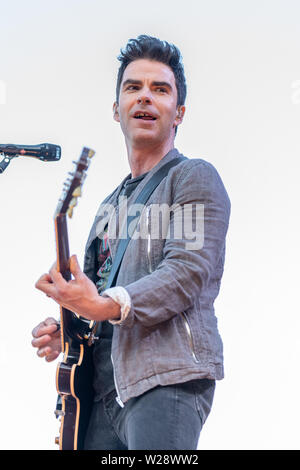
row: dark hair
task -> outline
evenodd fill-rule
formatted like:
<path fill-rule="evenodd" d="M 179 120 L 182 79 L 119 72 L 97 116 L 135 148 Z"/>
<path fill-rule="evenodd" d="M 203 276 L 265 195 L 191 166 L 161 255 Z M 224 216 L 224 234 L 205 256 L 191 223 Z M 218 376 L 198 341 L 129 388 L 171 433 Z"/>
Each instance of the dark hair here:
<path fill-rule="evenodd" d="M 118 104 L 119 98 L 120 88 L 124 72 L 129 63 L 135 60 L 144 58 L 161 62 L 169 66 L 172 70 L 174 74 L 177 91 L 177 105 L 184 105 L 186 97 L 186 84 L 182 59 L 179 49 L 174 45 L 169 43 L 147 35 L 140 35 L 135 39 L 130 39 L 124 49 L 120 51 L 122 53 L 117 57 L 121 64 L 118 71 L 116 90 L 116 100 Z"/>

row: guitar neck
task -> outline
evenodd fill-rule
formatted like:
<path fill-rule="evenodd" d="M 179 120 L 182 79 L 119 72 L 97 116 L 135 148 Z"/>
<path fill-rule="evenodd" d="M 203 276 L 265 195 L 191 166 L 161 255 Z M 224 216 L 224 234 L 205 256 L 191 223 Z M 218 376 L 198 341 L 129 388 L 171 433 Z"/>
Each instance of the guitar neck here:
<path fill-rule="evenodd" d="M 66 214 L 62 214 L 55 217 L 55 231 L 56 241 L 57 263 L 57 268 L 67 282 L 71 279 L 71 275 L 69 267 L 69 260 L 70 256 L 69 249 L 69 245 Z M 62 346 L 62 351 L 65 352 L 65 344 L 68 339 L 67 331 L 72 332 L 72 322 L 73 312 L 71 312 L 67 309 L 60 305 L 61 340 Z"/>
<path fill-rule="evenodd" d="M 81 195 L 81 187 L 86 176 L 86 171 L 89 165 L 91 159 L 95 152 L 85 146 L 78 161 L 74 162 L 76 166 L 74 172 L 69 173 L 70 177 L 65 181 L 62 194 L 59 200 L 54 217 L 56 242 L 57 262 L 57 269 L 66 281 L 70 281 L 72 277 L 71 275 L 69 263 L 70 256 L 67 223 L 67 215 L 71 218 L 73 213 L 73 209 L 77 204 L 77 200 Z M 81 343 L 87 337 L 92 323 L 77 314 L 61 306 L 60 308 L 61 316 L 61 325 L 62 351 L 65 352 L 65 343 L 69 340 L 74 340 Z"/>
<path fill-rule="evenodd" d="M 60 306 L 61 339 L 62 341 L 62 351 L 65 352 L 65 346 L 66 342 L 70 342 L 72 340 L 81 343 L 91 329 L 94 325 L 94 322 L 87 320 L 62 306 Z M 57 268 L 67 282 L 72 278 L 69 266 L 69 260 L 70 256 L 69 249 L 69 245 L 66 215 L 60 215 L 55 217 L 55 230 L 56 240 L 57 262 Z"/>
<path fill-rule="evenodd" d="M 70 256 L 69 249 L 69 245 L 66 214 L 58 215 L 55 219 L 56 248 L 57 256 L 57 270 L 61 273 L 65 280 L 69 281 L 71 279 L 71 275 L 69 267 L 69 260 Z"/>

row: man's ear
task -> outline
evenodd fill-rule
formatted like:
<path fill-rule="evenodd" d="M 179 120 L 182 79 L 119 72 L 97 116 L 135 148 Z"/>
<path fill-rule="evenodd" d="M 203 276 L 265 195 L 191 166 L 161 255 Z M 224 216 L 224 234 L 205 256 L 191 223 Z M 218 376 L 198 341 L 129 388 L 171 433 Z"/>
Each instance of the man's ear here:
<path fill-rule="evenodd" d="M 178 126 L 183 120 L 183 119 L 185 112 L 186 109 L 185 106 L 182 105 L 177 107 L 176 115 L 174 123 L 174 127 Z"/>
<path fill-rule="evenodd" d="M 120 122 L 119 111 L 118 112 L 119 106 L 117 102 L 114 102 L 113 107 L 113 117 L 115 121 Z"/>

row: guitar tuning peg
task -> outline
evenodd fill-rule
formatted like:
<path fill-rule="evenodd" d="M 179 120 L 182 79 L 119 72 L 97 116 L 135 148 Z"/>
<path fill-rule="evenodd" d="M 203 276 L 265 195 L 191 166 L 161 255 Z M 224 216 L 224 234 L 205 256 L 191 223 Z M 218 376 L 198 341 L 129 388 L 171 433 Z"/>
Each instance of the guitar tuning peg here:
<path fill-rule="evenodd" d="M 79 186 L 76 188 L 75 189 L 72 194 L 72 196 L 76 198 L 81 196 L 82 195 L 81 190 L 81 186 Z"/>
<path fill-rule="evenodd" d="M 73 197 L 70 202 L 69 206 L 74 207 L 77 205 L 77 197 Z"/>
<path fill-rule="evenodd" d="M 69 207 L 67 211 L 67 214 L 69 218 L 72 218 L 73 212 L 73 207 Z"/>
<path fill-rule="evenodd" d="M 77 204 L 77 197 L 73 197 L 70 202 L 69 205 L 67 213 L 70 218 L 72 217 L 73 213 L 73 209 Z"/>

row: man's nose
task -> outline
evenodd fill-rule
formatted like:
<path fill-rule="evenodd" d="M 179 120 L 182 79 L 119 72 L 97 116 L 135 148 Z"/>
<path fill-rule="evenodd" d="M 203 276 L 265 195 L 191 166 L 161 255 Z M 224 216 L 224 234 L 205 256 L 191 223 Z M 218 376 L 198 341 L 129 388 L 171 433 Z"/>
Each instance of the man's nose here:
<path fill-rule="evenodd" d="M 150 92 L 148 92 L 144 90 L 137 99 L 138 104 L 151 104 L 151 96 Z"/>

